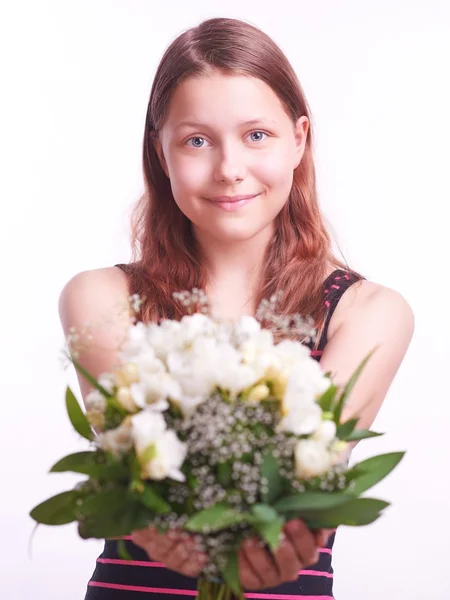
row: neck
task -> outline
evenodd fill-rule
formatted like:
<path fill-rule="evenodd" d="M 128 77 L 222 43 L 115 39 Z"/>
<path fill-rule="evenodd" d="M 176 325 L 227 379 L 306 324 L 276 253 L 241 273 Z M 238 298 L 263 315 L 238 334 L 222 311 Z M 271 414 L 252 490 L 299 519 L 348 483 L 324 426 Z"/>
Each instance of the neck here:
<path fill-rule="evenodd" d="M 197 237 L 203 257 L 208 269 L 208 279 L 207 294 L 211 302 L 219 308 L 219 312 L 223 312 L 222 308 L 225 302 L 230 307 L 230 311 L 234 313 L 241 312 L 248 314 L 252 314 L 256 308 L 253 301 L 256 292 L 260 282 L 260 277 L 263 270 L 266 251 L 273 234 L 273 228 L 268 228 L 250 239 L 241 241 L 225 242 L 215 239 L 208 238 L 200 233 Z"/>

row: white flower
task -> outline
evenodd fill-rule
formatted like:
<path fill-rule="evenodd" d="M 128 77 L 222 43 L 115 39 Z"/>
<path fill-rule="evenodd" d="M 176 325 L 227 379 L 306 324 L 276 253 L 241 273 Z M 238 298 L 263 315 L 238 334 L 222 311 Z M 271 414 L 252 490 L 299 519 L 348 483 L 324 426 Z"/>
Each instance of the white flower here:
<path fill-rule="evenodd" d="M 187 453 L 187 445 L 181 442 L 173 430 L 167 430 L 165 421 L 162 415 L 156 412 L 144 410 L 131 417 L 133 438 L 137 456 L 140 463 L 142 477 L 158 480 L 169 477 L 178 481 L 185 481 L 185 476 L 180 470 Z"/>
<path fill-rule="evenodd" d="M 274 351 L 273 336 L 271 332 L 267 330 L 261 330 L 254 336 L 242 342 L 239 347 L 243 362 L 250 366 L 256 372 L 259 380 L 269 374 L 270 370 L 273 372 L 274 367 L 281 368 L 281 362 Z"/>
<path fill-rule="evenodd" d="M 320 442 L 326 444 L 334 440 L 336 436 L 336 426 L 335 421 L 327 420 L 322 421 L 317 429 L 311 437 L 313 439 Z"/>
<path fill-rule="evenodd" d="M 236 337 L 239 341 L 245 341 L 246 339 L 253 338 L 257 333 L 261 331 L 261 325 L 254 317 L 250 316 L 241 316 L 234 325 L 233 332 Z"/>
<path fill-rule="evenodd" d="M 207 315 L 199 313 L 195 313 L 192 315 L 183 316 L 180 322 L 180 330 L 179 334 L 183 344 L 189 344 L 201 337 L 214 335 L 213 334 L 217 326 L 214 321 Z"/>
<path fill-rule="evenodd" d="M 334 465 L 341 463 L 345 464 L 348 460 L 350 455 L 350 445 L 348 442 L 341 440 L 335 440 L 331 447 L 331 451 L 332 463 Z"/>
<path fill-rule="evenodd" d="M 294 451 L 296 476 L 300 479 L 306 479 L 323 475 L 328 472 L 332 465 L 332 460 L 331 453 L 323 443 L 312 439 L 298 441 Z"/>
<path fill-rule="evenodd" d="M 310 357 L 310 352 L 309 348 L 300 342 L 286 339 L 275 345 L 274 350 L 275 353 L 281 361 L 284 367 L 290 370 L 294 365 L 296 366 L 311 363 L 315 364 L 320 369 L 318 363 Z"/>
<path fill-rule="evenodd" d="M 127 334 L 125 345 L 123 352 L 131 355 L 139 352 L 144 346 L 148 345 L 147 336 L 147 328 L 144 323 L 139 321 L 135 325 L 131 325 L 128 329 Z"/>
<path fill-rule="evenodd" d="M 131 423 L 128 417 L 122 421 L 120 426 L 114 429 L 109 430 L 103 433 L 98 434 L 97 440 L 101 448 L 106 451 L 111 451 L 113 454 L 118 455 L 126 453 L 132 448 Z"/>
<path fill-rule="evenodd" d="M 298 405 L 308 405 L 316 401 L 330 385 L 330 381 L 323 373 L 319 365 L 315 360 L 308 356 L 308 358 L 294 364 L 288 379 L 286 385 L 282 399 L 282 411 L 284 415 L 288 414 L 291 410 L 295 410 Z"/>
<path fill-rule="evenodd" d="M 115 383 L 115 379 L 113 374 L 111 373 L 102 373 L 98 378 L 98 383 L 109 393 L 113 393 L 113 391 Z"/>
<path fill-rule="evenodd" d="M 181 388 L 178 382 L 169 374 L 165 372 L 159 372 L 157 373 L 146 373 L 142 374 L 139 382 L 130 386 L 130 392 L 133 400 L 138 407 L 143 408 L 149 407 L 155 410 L 166 410 L 169 405 L 167 401 L 169 398 L 178 402 L 181 398 Z"/>
<path fill-rule="evenodd" d="M 96 388 L 87 394 L 85 401 L 86 410 L 90 412 L 101 413 L 105 411 L 107 403 L 105 397 Z"/>
<path fill-rule="evenodd" d="M 300 403 L 299 403 L 291 407 L 281 420 L 278 426 L 277 431 L 291 432 L 297 435 L 306 435 L 311 434 L 317 430 L 322 420 L 322 412 L 320 406 L 314 402 Z"/>
<path fill-rule="evenodd" d="M 117 392 L 117 400 L 121 405 L 124 408 L 129 412 L 132 413 L 137 411 L 138 407 L 134 401 L 129 387 L 120 387 Z"/>
<path fill-rule="evenodd" d="M 128 386 L 135 382 L 139 381 L 139 366 L 135 363 L 127 362 L 119 367 L 115 370 L 113 375 L 115 383 L 118 387 L 123 387 Z"/>
<path fill-rule="evenodd" d="M 159 324 L 151 323 L 147 325 L 147 341 L 159 359 L 165 361 L 168 352 L 175 350 L 181 347 L 180 333 L 181 327 L 180 323 L 177 321 L 165 319 Z"/>

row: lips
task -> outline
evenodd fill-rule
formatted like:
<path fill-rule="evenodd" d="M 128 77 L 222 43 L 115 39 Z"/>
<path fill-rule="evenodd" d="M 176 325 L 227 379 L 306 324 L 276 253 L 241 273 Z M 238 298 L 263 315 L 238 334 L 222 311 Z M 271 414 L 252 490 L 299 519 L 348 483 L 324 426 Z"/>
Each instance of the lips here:
<path fill-rule="evenodd" d="M 225 202 L 232 203 L 244 200 L 247 200 L 252 198 L 256 196 L 258 194 L 250 194 L 248 195 L 226 196 L 219 196 L 211 198 L 209 199 L 213 202 L 218 202 L 220 203 Z"/>
<path fill-rule="evenodd" d="M 261 194 L 254 194 L 252 195 L 226 196 L 220 196 L 210 199 L 213 205 L 218 208 L 224 210 L 228 212 L 233 212 L 237 211 L 242 207 L 246 205 L 250 202 L 256 197 Z"/>

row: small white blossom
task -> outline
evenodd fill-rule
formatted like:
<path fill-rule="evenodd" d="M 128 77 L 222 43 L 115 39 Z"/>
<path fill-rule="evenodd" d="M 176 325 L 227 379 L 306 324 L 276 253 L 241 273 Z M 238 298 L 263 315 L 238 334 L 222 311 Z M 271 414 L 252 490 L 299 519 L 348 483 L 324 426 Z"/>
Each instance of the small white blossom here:
<path fill-rule="evenodd" d="M 105 398 L 102 393 L 95 389 L 88 393 L 85 400 L 86 410 L 90 412 L 102 413 L 105 411 L 107 403 Z"/>
<path fill-rule="evenodd" d="M 98 378 L 98 383 L 109 393 L 113 393 L 113 391 L 115 383 L 115 379 L 113 374 L 111 373 L 102 373 Z"/>
<path fill-rule="evenodd" d="M 120 387 L 117 391 L 117 400 L 121 405 L 124 408 L 129 412 L 132 413 L 136 412 L 139 409 L 133 398 L 129 387 Z"/>
<path fill-rule="evenodd" d="M 296 476 L 300 479 L 306 479 L 323 475 L 328 472 L 332 465 L 332 460 L 331 453 L 323 443 L 312 439 L 304 439 L 297 442 L 295 449 L 295 464 Z"/>
<path fill-rule="evenodd" d="M 326 444 L 331 442 L 335 439 L 336 435 L 336 425 L 334 421 L 328 420 L 323 420 L 317 429 L 311 437 L 313 439 L 322 443 Z"/>
<path fill-rule="evenodd" d="M 106 451 L 110 451 L 116 455 L 126 454 L 132 447 L 131 427 L 131 423 L 128 417 L 121 423 L 119 427 L 107 431 L 103 433 L 98 434 L 97 441 L 101 448 Z"/>
<path fill-rule="evenodd" d="M 157 373 L 148 373 L 142 374 L 139 382 L 130 386 L 130 392 L 133 400 L 138 407 L 143 408 L 150 407 L 154 410 L 166 410 L 169 405 L 167 401 L 169 398 L 179 402 L 182 396 L 180 384 L 169 374 L 165 372 L 159 372 Z"/>
<path fill-rule="evenodd" d="M 290 407 L 288 411 L 278 425 L 278 431 L 290 432 L 299 435 L 306 435 L 314 433 L 320 425 L 322 420 L 322 412 L 320 406 L 313 402 L 308 402 L 302 403 L 299 400 L 299 403 Z"/>

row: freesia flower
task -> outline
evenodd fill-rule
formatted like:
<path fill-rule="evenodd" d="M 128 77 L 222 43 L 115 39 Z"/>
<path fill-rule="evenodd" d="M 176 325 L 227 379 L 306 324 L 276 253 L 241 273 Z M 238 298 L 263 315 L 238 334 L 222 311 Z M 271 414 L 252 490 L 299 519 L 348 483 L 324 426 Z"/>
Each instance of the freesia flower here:
<path fill-rule="evenodd" d="M 161 414 L 153 411 L 144 410 L 131 417 L 132 427 L 132 434 L 137 457 L 141 468 L 141 477 L 149 479 L 159 480 L 169 477 L 178 481 L 185 481 L 185 476 L 180 470 L 187 453 L 187 446 L 179 440 L 174 431 L 167 429 L 165 421 Z"/>
<path fill-rule="evenodd" d="M 332 461 L 331 454 L 326 445 L 319 441 L 311 439 L 304 439 L 297 442 L 294 453 L 296 474 L 299 479 L 306 479 L 323 475 L 328 472 L 332 465 Z"/>
<path fill-rule="evenodd" d="M 131 425 L 130 418 L 126 417 L 118 427 L 99 434 L 97 439 L 98 443 L 103 450 L 112 452 L 116 456 L 127 453 L 132 448 Z"/>

